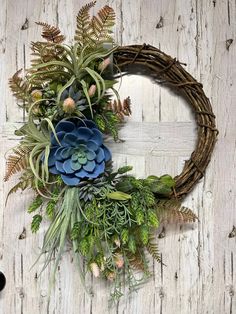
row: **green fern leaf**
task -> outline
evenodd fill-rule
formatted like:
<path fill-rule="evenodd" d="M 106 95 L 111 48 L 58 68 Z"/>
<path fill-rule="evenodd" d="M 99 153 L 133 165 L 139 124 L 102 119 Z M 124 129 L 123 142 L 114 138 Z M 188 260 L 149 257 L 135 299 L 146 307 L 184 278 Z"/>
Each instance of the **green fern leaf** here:
<path fill-rule="evenodd" d="M 38 215 L 33 216 L 33 221 L 32 219 L 31 227 L 32 233 L 34 233 L 38 231 L 41 223 L 42 221 L 42 216 L 37 214 Z"/>
<path fill-rule="evenodd" d="M 28 208 L 28 213 L 31 213 L 35 211 L 42 205 L 43 201 L 42 197 L 38 195 L 33 201 Z"/>

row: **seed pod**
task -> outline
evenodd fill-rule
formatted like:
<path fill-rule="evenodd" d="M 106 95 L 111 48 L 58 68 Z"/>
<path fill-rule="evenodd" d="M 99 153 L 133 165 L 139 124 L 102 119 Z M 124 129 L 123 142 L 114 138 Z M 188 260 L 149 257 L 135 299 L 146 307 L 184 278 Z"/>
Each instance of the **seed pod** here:
<path fill-rule="evenodd" d="M 32 91 L 31 94 L 32 97 L 34 101 L 36 101 L 42 99 L 42 91 L 36 89 Z"/>
<path fill-rule="evenodd" d="M 64 112 L 68 113 L 72 113 L 74 112 L 76 108 L 75 101 L 70 97 L 69 97 L 65 99 L 63 103 L 63 108 Z"/>
<path fill-rule="evenodd" d="M 96 85 L 92 84 L 94 85 L 91 85 L 88 91 L 88 95 L 91 97 L 93 97 L 96 91 Z"/>
<path fill-rule="evenodd" d="M 110 58 L 109 57 L 105 59 L 99 64 L 98 68 L 100 71 L 104 71 L 111 62 Z"/>
<path fill-rule="evenodd" d="M 97 264 L 98 263 L 93 262 L 90 264 L 91 273 L 92 271 L 93 276 L 97 278 L 98 276 L 99 278 L 100 272 L 99 268 Z"/>
<path fill-rule="evenodd" d="M 122 255 L 120 254 L 116 254 L 115 257 L 115 263 L 118 268 L 122 268 L 124 265 L 124 259 Z"/>

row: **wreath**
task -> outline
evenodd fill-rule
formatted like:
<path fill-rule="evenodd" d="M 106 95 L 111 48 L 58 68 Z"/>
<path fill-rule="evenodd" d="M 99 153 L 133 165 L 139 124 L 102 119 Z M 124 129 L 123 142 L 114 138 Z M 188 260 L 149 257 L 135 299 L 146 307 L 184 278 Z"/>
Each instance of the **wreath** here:
<path fill-rule="evenodd" d="M 9 81 L 9 85 L 21 108 L 27 112 L 27 120 L 15 133 L 21 140 L 7 159 L 5 182 L 14 174 L 21 171 L 18 183 L 10 190 L 8 196 L 19 189 L 24 190 L 30 187 L 36 196 L 26 211 L 33 214 L 31 229 L 33 233 L 38 230 L 43 219 L 49 220 L 49 226 L 45 235 L 41 252 L 45 259 L 43 270 L 47 267 L 56 251 L 56 256 L 51 281 L 55 281 L 55 273 L 63 252 L 66 242 L 71 244 L 85 286 L 84 278 L 87 271 L 91 271 L 94 277 L 103 277 L 113 284 L 111 295 L 113 299 L 120 299 L 125 282 L 132 290 L 150 275 L 146 250 L 153 258 L 162 263 L 156 241 L 156 230 L 162 222 L 193 222 L 198 218 L 191 210 L 182 206 L 180 200 L 190 192 L 204 173 L 210 159 L 217 135 L 215 120 L 211 105 L 200 84 L 182 67 L 181 63 L 154 47 L 145 44 L 120 47 L 114 45 L 111 30 L 115 22 L 115 14 L 112 8 L 105 6 L 90 20 L 89 11 L 96 3 L 92 2 L 81 8 L 77 16 L 77 24 L 74 44 L 70 46 L 63 43 L 65 39 L 58 28 L 45 23 L 37 22 L 42 28 L 43 41 L 33 42 L 31 46 L 33 59 L 31 67 L 26 72 L 23 78 L 18 70 Z M 185 165 L 182 173 L 174 178 L 166 174 L 160 177 L 153 175 L 143 178 L 138 178 L 128 173 L 133 167 L 125 165 L 117 170 L 112 167 L 112 154 L 106 144 L 106 138 L 111 135 L 115 141 L 119 141 L 118 129 L 131 113 L 131 104 L 129 96 L 122 101 L 114 86 L 117 82 L 116 77 L 128 73 L 127 67 L 133 65 L 148 68 L 157 80 L 180 90 L 191 106 L 195 114 L 198 127 L 198 137 L 196 148 Z M 86 269 L 83 273 L 81 265 L 85 260 Z"/>

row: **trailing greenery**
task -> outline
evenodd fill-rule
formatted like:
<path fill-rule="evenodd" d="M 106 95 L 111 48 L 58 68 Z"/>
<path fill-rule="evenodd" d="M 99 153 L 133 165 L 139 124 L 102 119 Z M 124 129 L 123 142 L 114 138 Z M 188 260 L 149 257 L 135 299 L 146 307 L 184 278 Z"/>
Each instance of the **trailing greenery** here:
<path fill-rule="evenodd" d="M 31 46 L 33 56 L 30 68 L 26 70 L 24 78 L 18 70 L 9 81 L 10 87 L 19 104 L 27 113 L 27 121 L 15 133 L 21 139 L 7 159 L 5 182 L 16 172 L 21 172 L 18 182 L 9 192 L 8 196 L 19 189 L 23 191 L 28 188 L 34 191 L 35 197 L 27 210 L 32 216 L 31 230 L 34 234 L 38 231 L 42 222 L 47 221 L 49 225 L 44 238 L 41 254 L 46 256 L 42 272 L 56 254 L 51 280 L 53 284 L 57 267 L 64 251 L 66 242 L 70 242 L 86 289 L 85 274 L 88 270 L 96 277 L 101 277 L 113 283 L 111 295 L 112 300 L 118 300 L 123 294 L 124 285 L 128 286 L 131 291 L 136 290 L 150 276 L 146 251 L 158 262 L 162 263 L 156 240 L 155 233 L 160 223 L 173 222 L 177 223 L 194 222 L 197 218 L 191 210 L 184 207 L 176 200 L 172 199 L 175 186 L 175 180 L 170 175 L 155 176 L 139 179 L 127 173 L 133 168 L 125 165 L 117 170 L 113 169 L 110 150 L 103 144 L 103 134 L 111 135 L 115 141 L 119 140 L 118 130 L 120 126 L 131 113 L 131 103 L 129 97 L 122 101 L 114 88 L 115 81 L 110 72 L 111 53 L 117 48 L 113 44 L 112 29 L 115 19 L 114 10 L 107 6 L 101 9 L 96 16 L 90 18 L 89 12 L 96 2 L 92 2 L 81 8 L 77 17 L 77 26 L 73 45 L 64 44 L 65 37 L 58 28 L 42 22 L 37 23 L 42 29 L 42 37 L 44 41 L 33 42 Z M 81 257 L 85 261 L 86 269 L 82 272 Z M 142 272 L 142 278 L 136 276 L 137 271 Z M 116 98 L 112 98 L 112 90 Z"/>

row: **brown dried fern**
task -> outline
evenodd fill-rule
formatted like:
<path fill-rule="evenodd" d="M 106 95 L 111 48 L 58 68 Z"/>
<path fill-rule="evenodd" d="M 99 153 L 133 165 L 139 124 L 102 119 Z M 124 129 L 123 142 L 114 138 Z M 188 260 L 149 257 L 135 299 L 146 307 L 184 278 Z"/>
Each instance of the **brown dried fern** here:
<path fill-rule="evenodd" d="M 65 39 L 65 36 L 61 34 L 61 32 L 59 28 L 48 24 L 43 22 L 36 22 L 36 24 L 43 27 L 43 30 L 41 36 L 48 41 L 53 43 L 58 44 L 62 43 Z"/>
<path fill-rule="evenodd" d="M 114 114 L 115 113 L 121 123 L 124 120 L 125 116 L 130 116 L 131 114 L 131 104 L 130 97 L 128 97 L 124 99 L 123 102 L 119 99 L 118 101 L 116 100 L 112 101 L 114 102 L 109 102 L 107 105 L 107 110 L 111 110 Z"/>
<path fill-rule="evenodd" d="M 133 269 L 138 270 L 145 271 L 147 267 L 146 266 L 144 262 L 141 254 L 138 251 L 134 254 L 133 254 L 129 252 L 127 255 L 128 261 L 129 259 L 129 264 L 131 265 Z"/>
<path fill-rule="evenodd" d="M 4 181 L 6 181 L 14 174 L 22 170 L 27 168 L 28 164 L 28 157 L 30 150 L 31 152 L 31 147 L 26 147 L 18 146 L 12 150 L 14 154 L 8 156 L 7 161 L 7 166 L 6 173 L 4 179 Z"/>
<path fill-rule="evenodd" d="M 162 263 L 161 255 L 160 255 L 157 244 L 155 239 L 155 235 L 150 233 L 148 242 L 146 246 L 147 250 L 149 253 L 157 262 Z"/>
<path fill-rule="evenodd" d="M 27 188 L 29 187 L 33 187 L 35 178 L 34 175 L 31 170 L 27 169 L 28 170 L 24 171 L 16 185 L 11 188 L 7 195 L 6 199 L 5 204 L 7 204 L 8 199 L 11 194 L 17 192 L 19 189 L 23 191 Z"/>
<path fill-rule="evenodd" d="M 29 83 L 19 76 L 20 72 L 21 74 L 22 69 L 19 69 L 9 80 L 9 86 L 13 94 L 17 99 L 18 100 L 24 103 L 28 101 L 28 97 Z"/>
<path fill-rule="evenodd" d="M 91 23 L 93 30 L 94 37 L 96 44 L 97 45 L 105 43 L 113 43 L 113 39 L 111 35 L 112 31 L 111 30 L 115 23 L 115 14 L 114 10 L 110 7 L 106 5 L 106 6 L 99 10 L 97 16 L 93 16 Z"/>
<path fill-rule="evenodd" d="M 94 1 L 87 4 L 81 8 L 77 16 L 77 28 L 75 34 L 74 39 L 82 45 L 80 46 L 84 46 L 87 44 L 91 44 L 93 41 L 92 36 L 93 38 L 93 28 L 91 24 L 89 13 L 90 9 L 95 6 L 96 2 L 97 1 Z"/>
<path fill-rule="evenodd" d="M 160 222 L 163 223 L 191 223 L 198 219 L 196 215 L 192 212 L 192 210 L 186 207 L 181 205 L 181 203 L 177 200 L 172 200 L 162 200 L 157 203 L 157 214 Z"/>

